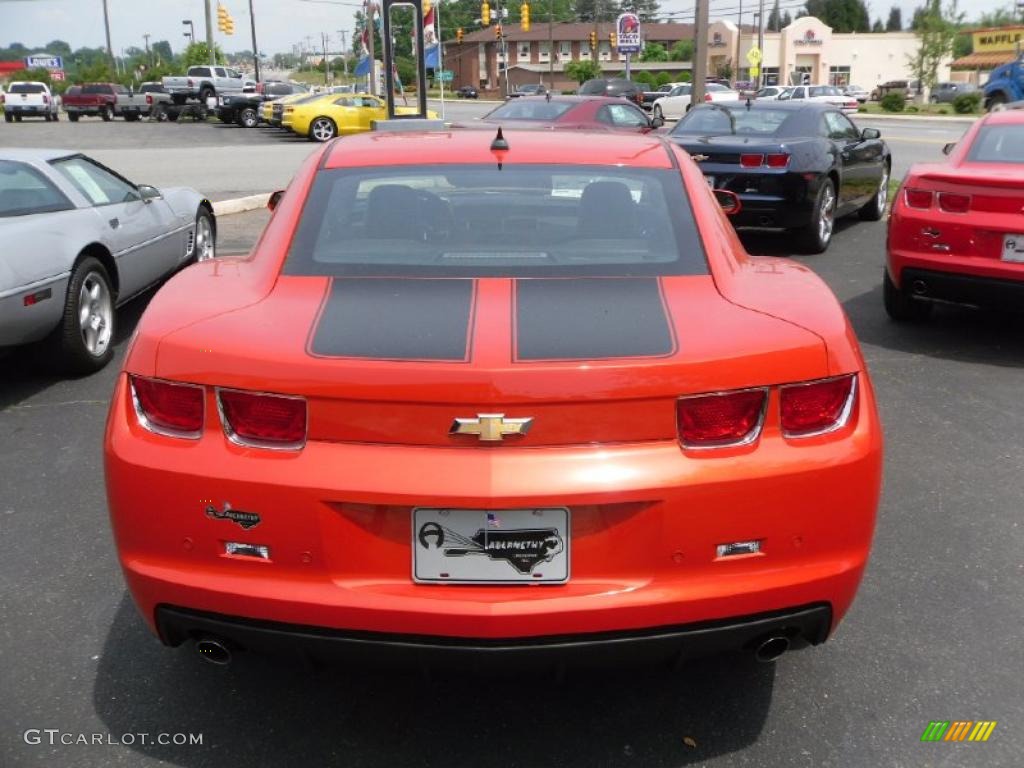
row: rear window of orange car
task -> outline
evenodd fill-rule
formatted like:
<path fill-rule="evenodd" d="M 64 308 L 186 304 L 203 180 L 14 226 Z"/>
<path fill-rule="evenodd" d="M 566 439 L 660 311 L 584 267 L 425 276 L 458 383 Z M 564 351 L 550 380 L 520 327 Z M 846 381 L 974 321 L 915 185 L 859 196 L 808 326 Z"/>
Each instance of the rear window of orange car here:
<path fill-rule="evenodd" d="M 975 138 L 968 153 L 967 161 L 976 162 L 1009 163 L 1020 164 L 1024 163 L 1024 124 L 1016 125 L 990 125 L 982 127 Z"/>
<path fill-rule="evenodd" d="M 708 268 L 695 220 L 678 171 L 597 166 L 509 165 L 488 165 L 339 169 L 318 172 L 289 250 L 285 273 L 301 275 L 460 276 L 535 276 L 707 274 Z"/>

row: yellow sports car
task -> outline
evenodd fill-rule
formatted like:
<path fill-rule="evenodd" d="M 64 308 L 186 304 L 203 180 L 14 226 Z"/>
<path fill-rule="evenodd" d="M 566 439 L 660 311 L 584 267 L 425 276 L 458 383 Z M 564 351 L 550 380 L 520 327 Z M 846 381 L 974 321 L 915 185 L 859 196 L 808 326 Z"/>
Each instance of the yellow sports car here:
<path fill-rule="evenodd" d="M 373 120 L 384 120 L 387 116 L 387 106 L 383 99 L 367 94 L 326 94 L 321 98 L 305 103 L 284 106 L 282 124 L 297 134 L 319 142 L 325 142 L 339 135 L 346 135 L 369 131 Z M 396 114 L 415 114 L 416 110 L 411 107 L 396 107 Z M 438 117 L 437 113 L 430 110 L 427 117 L 434 119 Z"/>
<path fill-rule="evenodd" d="M 278 128 L 282 127 L 282 120 L 284 105 L 291 104 L 301 101 L 309 101 L 320 97 L 318 95 L 305 93 L 298 93 L 268 101 L 263 103 L 261 107 L 261 117 L 262 121 Z"/>

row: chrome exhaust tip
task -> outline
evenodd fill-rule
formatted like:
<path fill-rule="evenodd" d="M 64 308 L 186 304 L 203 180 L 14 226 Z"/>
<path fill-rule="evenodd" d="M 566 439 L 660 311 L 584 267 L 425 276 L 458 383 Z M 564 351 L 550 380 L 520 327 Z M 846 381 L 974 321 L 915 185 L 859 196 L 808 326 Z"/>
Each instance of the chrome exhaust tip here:
<path fill-rule="evenodd" d="M 775 661 L 789 649 L 790 645 L 790 641 L 788 637 L 780 635 L 766 637 L 756 645 L 754 653 L 756 659 L 761 662 L 765 663 Z"/>
<path fill-rule="evenodd" d="M 209 663 L 220 666 L 225 666 L 231 663 L 232 658 L 232 654 L 229 648 L 219 639 L 209 637 L 205 637 L 197 640 L 195 644 L 195 648 L 201 659 Z"/>

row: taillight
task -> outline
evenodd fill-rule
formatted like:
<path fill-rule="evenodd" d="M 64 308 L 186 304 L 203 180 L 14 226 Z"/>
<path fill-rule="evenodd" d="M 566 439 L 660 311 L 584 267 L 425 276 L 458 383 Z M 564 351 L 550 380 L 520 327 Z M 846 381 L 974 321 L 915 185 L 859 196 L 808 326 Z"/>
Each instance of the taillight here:
<path fill-rule="evenodd" d="M 740 154 L 740 166 L 746 168 L 760 168 L 764 161 L 764 156 L 761 154 Z"/>
<path fill-rule="evenodd" d="M 706 102 L 710 102 L 712 101 L 712 97 L 710 93 L 705 93 L 704 97 L 704 101 Z"/>
<path fill-rule="evenodd" d="M 785 153 L 775 153 L 771 154 L 767 154 L 765 158 L 765 164 L 770 168 L 783 168 L 787 167 L 790 159 L 790 155 Z"/>
<path fill-rule="evenodd" d="M 43 104 L 49 104 L 49 98 L 48 96 L 44 94 L 42 98 L 43 102 Z"/>
<path fill-rule="evenodd" d="M 780 386 L 780 417 L 783 434 L 787 437 L 806 437 L 827 433 L 840 428 L 847 423 L 854 403 L 856 379 L 854 374 L 809 383 Z"/>
<path fill-rule="evenodd" d="M 938 206 L 942 211 L 952 213 L 965 213 L 969 211 L 971 197 L 968 195 L 944 192 L 939 192 L 937 195 Z"/>
<path fill-rule="evenodd" d="M 146 97 L 146 101 L 148 105 L 152 105 L 153 101 L 152 93 L 151 95 L 147 93 Z"/>
<path fill-rule="evenodd" d="M 200 386 L 134 376 L 130 376 L 129 382 L 134 405 L 140 424 L 145 428 L 155 433 L 174 437 L 196 439 L 201 435 L 204 419 L 204 388 Z"/>
<path fill-rule="evenodd" d="M 904 194 L 906 203 L 908 207 L 920 209 L 927 209 L 931 207 L 933 199 L 933 192 L 929 190 L 918 189 L 914 188 L 907 188 Z"/>
<path fill-rule="evenodd" d="M 745 445 L 757 439 L 763 422 L 768 393 L 768 388 L 753 389 L 680 398 L 677 402 L 677 422 L 681 442 L 685 448 L 708 448 Z"/>
<path fill-rule="evenodd" d="M 305 398 L 225 389 L 217 389 L 218 404 L 226 433 L 233 442 L 242 445 L 267 448 L 296 449 L 303 447 L 306 438 L 307 406 Z"/>

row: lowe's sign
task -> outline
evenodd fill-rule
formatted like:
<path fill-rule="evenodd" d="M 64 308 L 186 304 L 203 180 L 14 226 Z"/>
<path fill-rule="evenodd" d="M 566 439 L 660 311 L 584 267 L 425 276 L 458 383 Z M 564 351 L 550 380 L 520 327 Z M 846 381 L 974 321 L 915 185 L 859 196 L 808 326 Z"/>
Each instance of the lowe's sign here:
<path fill-rule="evenodd" d="M 36 69 L 59 70 L 63 69 L 63 62 L 62 57 L 45 54 L 36 54 L 25 58 L 26 69 Z"/>

